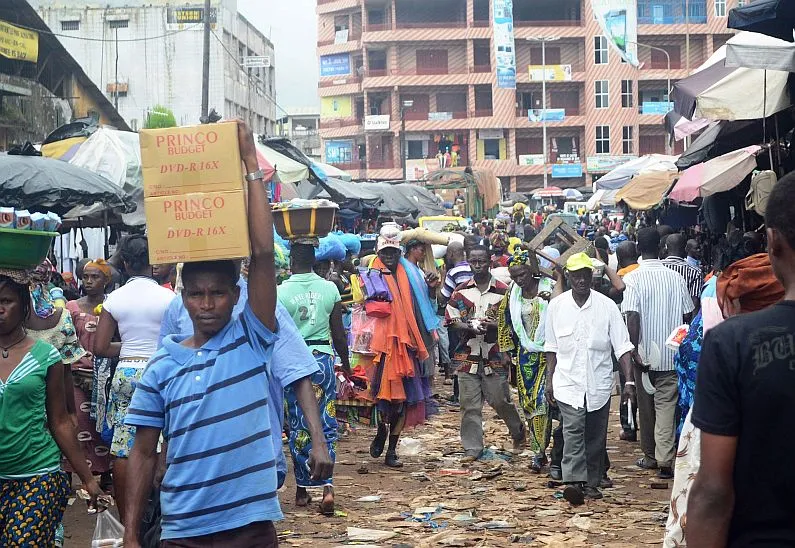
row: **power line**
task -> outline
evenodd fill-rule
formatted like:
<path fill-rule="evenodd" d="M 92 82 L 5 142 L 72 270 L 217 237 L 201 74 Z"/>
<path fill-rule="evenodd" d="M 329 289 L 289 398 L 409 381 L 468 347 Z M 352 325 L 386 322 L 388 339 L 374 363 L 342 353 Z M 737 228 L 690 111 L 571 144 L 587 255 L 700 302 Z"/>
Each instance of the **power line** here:
<path fill-rule="evenodd" d="M 245 66 L 238 61 L 238 55 L 230 51 L 214 30 L 212 34 L 229 56 L 234 59 L 237 67 L 246 73 L 249 79 L 249 82 L 255 81 L 255 77 L 249 73 Z M 275 106 L 283 111 L 285 114 L 289 115 L 289 112 L 277 102 L 273 96 L 268 94 L 263 84 L 262 89 L 263 95 L 272 101 Z"/>
<path fill-rule="evenodd" d="M 93 42 L 116 42 L 116 40 L 110 39 L 84 37 L 64 34 L 27 26 L 12 22 L 2 20 L 11 25 L 27 30 L 47 35 L 78 40 Z M 196 30 L 201 24 L 197 24 L 185 28 L 161 35 L 149 37 L 124 39 L 119 39 L 118 42 L 144 42 L 152 40 L 156 40 L 170 37 L 190 30 Z"/>

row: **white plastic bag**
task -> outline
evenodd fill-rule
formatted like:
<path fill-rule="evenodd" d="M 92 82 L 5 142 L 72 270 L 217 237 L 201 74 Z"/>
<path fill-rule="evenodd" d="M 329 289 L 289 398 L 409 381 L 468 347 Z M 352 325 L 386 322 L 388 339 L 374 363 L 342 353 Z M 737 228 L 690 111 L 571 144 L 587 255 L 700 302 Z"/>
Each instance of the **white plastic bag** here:
<path fill-rule="evenodd" d="M 123 548 L 124 527 L 108 510 L 97 514 L 97 523 L 94 532 L 91 548 Z"/>

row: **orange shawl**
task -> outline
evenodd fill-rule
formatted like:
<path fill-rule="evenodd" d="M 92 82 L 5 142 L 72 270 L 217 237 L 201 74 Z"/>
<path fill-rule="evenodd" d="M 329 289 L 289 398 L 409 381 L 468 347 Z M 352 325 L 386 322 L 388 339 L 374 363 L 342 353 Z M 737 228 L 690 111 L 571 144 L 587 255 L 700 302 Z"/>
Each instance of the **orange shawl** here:
<path fill-rule="evenodd" d="M 397 276 L 388 275 L 384 277 L 393 298 L 391 305 L 392 311 L 389 317 L 378 319 L 371 341 L 371 349 L 376 355 L 374 361 L 376 365 L 384 355 L 384 369 L 377 398 L 390 401 L 405 401 L 406 397 L 402 382 L 404 377 L 413 377 L 415 373 L 414 361 L 407 350 L 411 349 L 415 350 L 420 360 L 427 359 L 429 355 L 422 338 L 415 317 L 410 282 L 403 266 L 398 265 Z M 380 259 L 376 258 L 370 268 L 386 270 L 385 266 Z"/>
<path fill-rule="evenodd" d="M 725 318 L 739 314 L 761 310 L 782 300 L 784 296 L 784 288 L 775 276 L 767 253 L 760 253 L 735 262 L 725 269 L 718 278 L 717 287 L 717 299 Z"/>

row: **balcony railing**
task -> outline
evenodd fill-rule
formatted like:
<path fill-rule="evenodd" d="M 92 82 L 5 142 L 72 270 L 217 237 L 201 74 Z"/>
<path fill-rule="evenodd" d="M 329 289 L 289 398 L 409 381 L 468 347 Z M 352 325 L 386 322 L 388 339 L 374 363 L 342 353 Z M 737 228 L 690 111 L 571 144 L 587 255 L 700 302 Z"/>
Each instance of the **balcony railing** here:
<path fill-rule="evenodd" d="M 429 113 L 428 112 L 408 111 L 403 114 L 403 119 L 407 121 L 427 121 Z"/>
<path fill-rule="evenodd" d="M 476 28 L 489 27 L 490 25 L 490 21 L 488 20 L 473 20 L 471 26 Z"/>
<path fill-rule="evenodd" d="M 472 67 L 470 67 L 472 73 L 490 73 L 491 71 L 491 65 L 489 64 L 486 64 L 482 65 L 475 65 Z"/>
<path fill-rule="evenodd" d="M 582 20 L 514 20 L 514 26 L 517 27 L 577 27 L 582 26 Z"/>
<path fill-rule="evenodd" d="M 493 108 L 482 108 L 480 109 L 476 109 L 471 113 L 473 117 L 477 118 L 484 117 L 489 117 L 493 116 Z"/>
<path fill-rule="evenodd" d="M 355 75 L 357 76 L 348 76 L 326 80 L 323 80 L 318 83 L 319 88 L 329 87 L 339 85 L 345 85 L 349 84 L 360 83 L 362 80 L 361 76 Z"/>
<path fill-rule="evenodd" d="M 364 119 L 356 117 L 351 117 L 347 118 L 341 118 L 326 120 L 321 120 L 319 125 L 321 129 L 336 129 L 344 127 L 349 127 L 362 125 Z"/>
<path fill-rule="evenodd" d="M 341 42 L 344 43 L 354 42 L 361 39 L 361 31 L 356 33 L 351 33 L 349 34 L 347 42 Z M 332 45 L 337 44 L 336 39 L 330 39 L 332 40 L 318 41 L 316 46 L 320 47 Z"/>
<path fill-rule="evenodd" d="M 353 171 L 362 169 L 366 169 L 366 164 L 364 160 L 355 159 L 349 162 L 329 162 L 329 164 L 334 166 L 344 171 Z"/>
<path fill-rule="evenodd" d="M 393 169 L 395 166 L 394 160 L 391 158 L 387 158 L 383 159 L 370 159 L 367 164 L 368 169 Z"/>
<path fill-rule="evenodd" d="M 565 116 L 580 116 L 580 111 L 579 107 L 568 107 L 564 108 L 565 112 Z M 529 114 L 529 109 L 516 108 L 516 116 L 518 117 L 527 119 Z M 548 111 L 549 110 L 556 107 L 547 106 Z"/>
<path fill-rule="evenodd" d="M 388 70 L 386 69 L 371 69 L 366 72 L 366 76 L 369 77 L 384 77 L 388 75 Z"/>
<path fill-rule="evenodd" d="M 382 23 L 380 24 L 366 24 L 365 28 L 365 32 L 378 32 L 390 30 L 392 29 L 392 25 L 389 23 Z"/>
<path fill-rule="evenodd" d="M 466 28 L 467 24 L 466 21 L 433 21 L 411 22 L 404 22 L 398 21 L 396 25 L 396 29 L 410 29 L 433 28 L 447 29 L 452 28 Z"/>
<path fill-rule="evenodd" d="M 669 69 L 667 60 L 658 61 L 656 60 L 648 63 L 644 63 L 641 68 L 644 70 L 665 70 Z M 681 69 L 681 59 L 672 57 L 670 63 L 670 69 Z"/>

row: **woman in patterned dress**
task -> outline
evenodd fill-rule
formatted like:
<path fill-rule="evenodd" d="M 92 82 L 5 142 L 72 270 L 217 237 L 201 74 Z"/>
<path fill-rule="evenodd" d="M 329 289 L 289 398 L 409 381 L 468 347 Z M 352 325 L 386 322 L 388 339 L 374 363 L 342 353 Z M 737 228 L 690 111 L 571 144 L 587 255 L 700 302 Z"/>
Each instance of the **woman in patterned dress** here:
<path fill-rule="evenodd" d="M 60 354 L 52 345 L 30 336 L 24 327 L 30 313 L 29 272 L 2 269 L 0 273 L 0 547 L 55 546 L 55 532 L 65 510 L 71 487 L 69 477 L 61 471 L 61 451 L 68 458 L 90 495 L 94 506 L 102 491 L 82 456 L 66 406 L 65 368 Z"/>
<path fill-rule="evenodd" d="M 546 361 L 543 349 L 547 301 L 538 295 L 540 272 L 535 254 L 524 250 L 517 250 L 509 262 L 509 272 L 514 282 L 501 304 L 498 325 L 498 341 L 501 351 L 509 352 L 516 372 L 514 376 L 519 394 L 519 400 L 528 424 L 530 448 L 534 453 L 530 468 L 537 474 L 547 462 L 546 450 L 550 442 L 551 424 L 548 405 L 545 398 Z"/>

